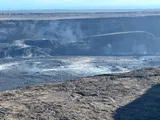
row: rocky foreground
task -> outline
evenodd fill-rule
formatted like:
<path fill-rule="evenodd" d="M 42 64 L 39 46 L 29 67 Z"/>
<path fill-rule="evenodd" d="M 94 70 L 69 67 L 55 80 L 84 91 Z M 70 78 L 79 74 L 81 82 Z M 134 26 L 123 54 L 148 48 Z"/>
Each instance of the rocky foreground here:
<path fill-rule="evenodd" d="M 132 72 L 120 74 L 107 75 L 103 75 L 85 78 L 82 78 L 77 80 L 61 82 L 62 83 L 53 83 L 35 86 L 25 88 L 11 91 L 7 91 L 0 93 L 0 119 L 3 120 L 154 120 L 160 118 L 160 85 L 158 85 L 160 82 L 160 68 L 146 68 L 148 69 L 137 70 Z"/>

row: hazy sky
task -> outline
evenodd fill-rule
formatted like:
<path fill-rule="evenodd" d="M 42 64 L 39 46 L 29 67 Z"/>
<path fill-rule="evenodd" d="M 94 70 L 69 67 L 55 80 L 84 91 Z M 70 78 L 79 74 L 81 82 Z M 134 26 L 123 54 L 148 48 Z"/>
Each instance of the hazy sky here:
<path fill-rule="evenodd" d="M 160 8 L 160 0 L 0 0 L 0 9 L 3 10 L 9 10 L 32 9 L 119 9 L 117 8 L 124 9 L 122 8 L 126 9 L 131 8 L 131 9 L 140 8 Z"/>

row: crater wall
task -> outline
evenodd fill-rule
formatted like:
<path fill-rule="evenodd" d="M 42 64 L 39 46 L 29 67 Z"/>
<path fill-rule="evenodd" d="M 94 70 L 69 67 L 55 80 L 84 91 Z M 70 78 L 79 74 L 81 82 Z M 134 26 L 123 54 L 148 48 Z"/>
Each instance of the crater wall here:
<path fill-rule="evenodd" d="M 160 39 L 159 40 L 160 32 L 160 16 L 143 16 L 139 17 L 126 17 L 94 18 L 72 19 L 50 20 L 0 20 L 0 46 L 1 58 L 10 57 L 46 56 L 69 55 L 83 55 L 92 56 L 96 55 L 100 56 L 107 55 L 158 55 L 160 51 L 159 47 Z"/>

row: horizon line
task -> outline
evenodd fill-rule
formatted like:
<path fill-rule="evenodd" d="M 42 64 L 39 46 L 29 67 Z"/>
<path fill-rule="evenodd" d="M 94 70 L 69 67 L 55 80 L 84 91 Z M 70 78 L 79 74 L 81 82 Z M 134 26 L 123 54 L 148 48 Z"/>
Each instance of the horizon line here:
<path fill-rule="evenodd" d="M 99 9 L 101 8 L 96 8 L 82 9 L 84 8 L 80 9 L 68 9 L 64 8 L 66 9 L 61 8 L 51 9 L 47 9 L 43 8 L 45 9 L 41 8 L 43 9 L 0 9 L 0 11 L 114 11 L 118 10 L 123 11 L 127 10 L 131 11 L 146 10 L 160 10 L 160 8 L 109 8 L 107 9 L 108 8 L 103 9 L 105 8 Z"/>

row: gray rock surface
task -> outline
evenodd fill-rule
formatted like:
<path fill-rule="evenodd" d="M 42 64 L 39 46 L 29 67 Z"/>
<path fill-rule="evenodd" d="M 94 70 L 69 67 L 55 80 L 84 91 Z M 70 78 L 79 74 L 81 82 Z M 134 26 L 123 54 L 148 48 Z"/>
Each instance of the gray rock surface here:
<path fill-rule="evenodd" d="M 64 120 L 129 120 L 143 120 L 147 120 L 156 118 L 160 118 L 160 114 L 158 111 L 160 110 L 158 101 L 160 100 L 159 92 L 160 74 L 160 68 L 148 68 L 146 69 L 136 70 L 128 73 L 118 74 L 102 75 L 75 80 L 58 83 L 54 83 L 39 85 L 37 86 L 27 87 L 24 89 L 19 89 L 11 91 L 7 91 L 0 93 L 0 116 L 1 120 Z"/>

